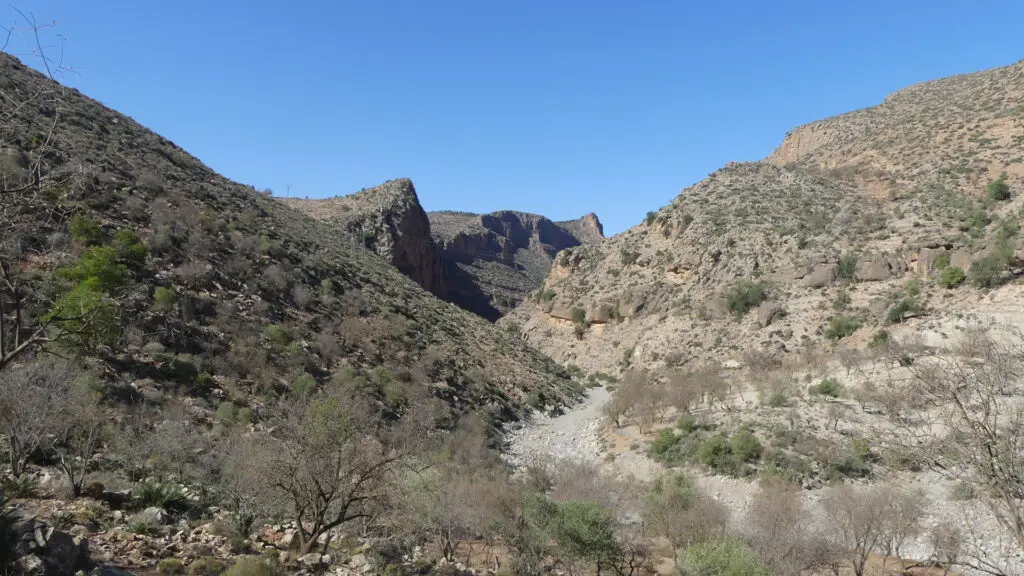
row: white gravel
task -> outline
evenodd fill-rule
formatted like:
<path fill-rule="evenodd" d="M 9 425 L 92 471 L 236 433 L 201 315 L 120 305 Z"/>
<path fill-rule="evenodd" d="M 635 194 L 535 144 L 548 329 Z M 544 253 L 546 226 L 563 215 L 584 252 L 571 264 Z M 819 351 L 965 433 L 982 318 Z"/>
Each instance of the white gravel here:
<path fill-rule="evenodd" d="M 665 468 L 637 450 L 618 455 L 613 461 L 606 460 L 601 439 L 602 408 L 611 396 L 605 388 L 592 388 L 581 403 L 560 416 L 550 417 L 538 412 L 528 421 L 506 431 L 507 448 L 503 458 L 514 466 L 542 465 L 556 459 L 581 460 L 598 464 L 610 473 L 622 477 L 648 481 L 658 476 Z M 954 501 L 949 498 L 951 484 L 932 474 L 919 474 L 897 480 L 901 484 L 922 489 L 930 502 L 921 535 L 903 547 L 905 557 L 923 560 L 931 557 L 930 530 L 941 523 L 951 523 L 959 528 L 967 540 L 967 547 L 983 557 L 996 561 L 1009 574 L 1024 574 L 1024 552 L 1005 533 L 980 501 Z M 696 479 L 706 492 L 727 505 L 732 511 L 733 524 L 742 528 L 745 512 L 757 488 L 754 483 L 733 478 L 695 474 Z M 822 525 L 825 521 L 820 502 L 823 490 L 808 490 L 803 492 L 807 509 L 811 511 L 815 524 Z M 971 570 L 964 570 L 969 575 L 984 573 Z"/>

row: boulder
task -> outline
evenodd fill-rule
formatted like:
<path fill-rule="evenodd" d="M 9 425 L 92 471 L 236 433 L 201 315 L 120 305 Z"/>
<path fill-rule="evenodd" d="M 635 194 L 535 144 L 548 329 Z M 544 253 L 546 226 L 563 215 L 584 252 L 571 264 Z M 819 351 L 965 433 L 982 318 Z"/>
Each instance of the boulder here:
<path fill-rule="evenodd" d="M 308 567 L 316 567 L 322 563 L 322 557 L 319 553 L 313 552 L 300 557 L 297 561 L 301 565 Z"/>
<path fill-rule="evenodd" d="M 88 541 L 84 539 L 76 539 L 66 532 L 58 531 L 51 527 L 46 533 L 46 545 L 43 556 L 43 562 L 48 576 L 71 576 L 82 558 L 88 554 Z"/>
<path fill-rule="evenodd" d="M 855 279 L 859 281 L 881 281 L 889 279 L 893 276 L 893 271 L 889 262 L 883 258 L 878 258 L 873 260 L 868 260 L 859 262 L 856 268 L 855 275 Z"/>
<path fill-rule="evenodd" d="M 763 328 L 768 326 L 777 318 L 785 314 L 785 312 L 782 306 L 774 302 L 766 302 L 761 303 L 757 310 L 757 320 L 759 325 Z"/>
<path fill-rule="evenodd" d="M 966 249 L 962 248 L 952 252 L 949 265 L 958 267 L 966 271 L 970 266 L 972 260 L 970 252 Z"/>
<path fill-rule="evenodd" d="M 935 262 L 944 254 L 949 254 L 945 248 L 931 248 L 925 247 L 920 250 L 918 257 L 915 271 L 918 275 L 927 276 L 935 270 Z"/>
<path fill-rule="evenodd" d="M 816 268 L 803 277 L 802 286 L 813 288 L 820 288 L 829 285 L 835 281 L 835 269 L 834 265 L 825 265 Z"/>
<path fill-rule="evenodd" d="M 156 507 L 149 507 L 136 514 L 132 518 L 133 522 L 144 523 L 153 526 L 158 526 L 168 524 L 172 521 L 167 513 L 162 508 Z"/>

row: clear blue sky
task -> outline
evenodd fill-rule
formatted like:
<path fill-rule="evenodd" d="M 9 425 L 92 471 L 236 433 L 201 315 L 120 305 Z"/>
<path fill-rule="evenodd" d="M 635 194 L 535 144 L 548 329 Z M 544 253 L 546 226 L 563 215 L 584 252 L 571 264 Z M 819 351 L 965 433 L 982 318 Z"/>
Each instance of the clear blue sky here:
<path fill-rule="evenodd" d="M 79 70 L 67 83 L 168 137 L 226 176 L 283 195 L 318 197 L 350 193 L 395 177 L 412 177 L 426 208 L 477 211 L 513 208 L 565 219 L 596 211 L 611 233 L 622 231 L 728 161 L 760 159 L 770 153 L 790 127 L 878 102 L 889 92 L 922 80 L 1008 64 L 1024 56 L 1024 2 L 913 0 L 806 1 L 522 0 L 199 1 L 11 0 L 42 20 L 57 19 L 58 31 L 67 36 L 65 59 Z M 13 12 L 4 6 L 0 13 L 13 23 Z"/>

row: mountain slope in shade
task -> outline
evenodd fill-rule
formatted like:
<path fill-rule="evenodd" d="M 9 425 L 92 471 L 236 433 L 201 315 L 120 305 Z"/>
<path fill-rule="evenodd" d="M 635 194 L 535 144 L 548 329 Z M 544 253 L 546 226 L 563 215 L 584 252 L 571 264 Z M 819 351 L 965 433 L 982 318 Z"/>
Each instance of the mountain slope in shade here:
<path fill-rule="evenodd" d="M 451 301 L 490 320 L 495 320 L 519 304 L 528 293 L 538 288 L 549 271 L 556 254 L 566 248 L 603 241 L 603 227 L 595 214 L 589 214 L 577 220 L 557 223 L 538 215 L 513 211 L 499 211 L 482 215 L 460 212 L 432 212 L 428 214 L 435 242 L 441 249 L 450 290 Z"/>

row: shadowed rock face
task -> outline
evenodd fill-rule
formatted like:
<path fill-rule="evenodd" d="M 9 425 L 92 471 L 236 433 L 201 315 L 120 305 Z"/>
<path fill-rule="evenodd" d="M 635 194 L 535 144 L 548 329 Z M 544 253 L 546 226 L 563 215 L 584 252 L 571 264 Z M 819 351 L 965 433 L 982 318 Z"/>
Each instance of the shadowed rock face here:
<path fill-rule="evenodd" d="M 531 292 L 539 288 L 555 257 L 563 249 L 603 241 L 603 229 L 596 215 L 589 214 L 577 220 L 562 222 L 554 222 L 542 216 L 514 211 L 499 211 L 482 215 L 459 212 L 433 212 L 429 214 L 435 242 L 441 248 L 451 301 L 490 320 L 496 320 L 519 303 Z"/>
<path fill-rule="evenodd" d="M 574 221 L 554 222 L 542 216 L 514 211 L 502 211 L 481 215 L 457 212 L 424 212 L 412 182 L 407 179 L 397 179 L 351 195 L 318 200 L 280 198 L 283 202 L 317 219 L 339 227 L 339 232 L 380 255 L 407 276 L 435 295 L 493 322 L 520 303 L 528 293 L 538 288 L 550 269 L 555 255 L 563 249 L 603 240 L 603 229 L 596 215 L 590 214 Z"/>
<path fill-rule="evenodd" d="M 390 262 L 404 274 L 438 297 L 447 298 L 447 291 L 440 251 L 431 238 L 430 222 L 420 203 L 412 182 L 408 179 L 396 179 L 352 195 L 319 200 L 281 199 L 285 203 L 318 219 L 341 226 L 345 232 Z"/>

